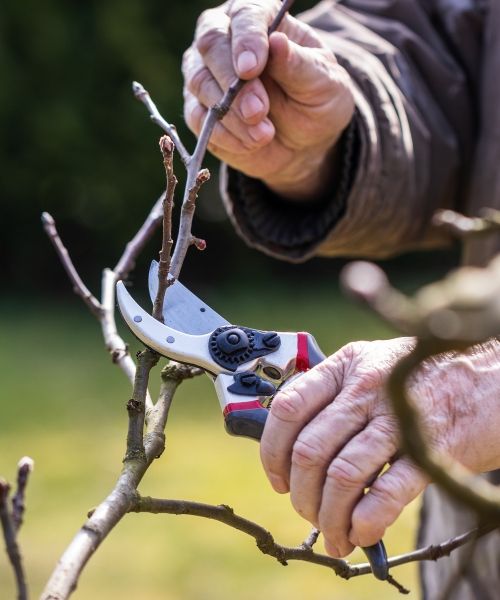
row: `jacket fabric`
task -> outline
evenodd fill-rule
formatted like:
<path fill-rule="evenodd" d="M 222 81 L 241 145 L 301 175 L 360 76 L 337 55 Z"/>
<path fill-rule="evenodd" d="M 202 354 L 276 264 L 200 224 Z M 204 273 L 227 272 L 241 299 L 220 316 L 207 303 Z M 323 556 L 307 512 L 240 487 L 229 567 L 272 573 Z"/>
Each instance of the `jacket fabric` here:
<path fill-rule="evenodd" d="M 338 183 L 328 196 L 311 203 L 290 203 L 272 193 L 260 182 L 223 165 L 221 181 L 226 208 L 237 230 L 250 245 L 276 257 L 291 261 L 303 261 L 315 255 L 381 258 L 409 250 L 437 247 L 449 242 L 444 233 L 433 228 L 431 218 L 436 209 L 449 207 L 476 216 L 484 206 L 500 209 L 500 2 L 493 0 L 325 0 L 300 17 L 316 29 L 351 76 L 355 89 L 356 114 L 341 138 L 343 163 Z M 496 531 L 478 542 L 474 556 L 463 567 L 461 560 L 467 550 L 460 550 L 434 563 L 421 563 L 423 597 L 429 600 L 439 598 L 452 576 L 456 579 L 453 600 L 474 600 L 500 597 L 500 534 Z M 442 542 L 473 527 L 475 518 L 432 485 L 425 496 L 418 545 Z M 474 243 L 467 261 L 483 265 L 500 247 L 496 237 Z"/>

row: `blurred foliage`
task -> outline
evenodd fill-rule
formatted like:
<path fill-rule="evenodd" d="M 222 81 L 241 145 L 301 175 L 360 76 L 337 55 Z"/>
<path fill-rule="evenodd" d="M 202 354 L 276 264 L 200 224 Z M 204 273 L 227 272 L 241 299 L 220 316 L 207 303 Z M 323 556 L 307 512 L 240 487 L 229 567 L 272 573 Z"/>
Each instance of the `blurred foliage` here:
<path fill-rule="evenodd" d="M 164 187 L 163 170 L 157 144 L 161 131 L 150 123 L 144 107 L 133 98 L 130 85 L 135 78 L 145 84 L 166 117 L 177 125 L 188 148 L 195 141 L 183 124 L 181 60 L 183 51 L 191 42 L 196 20 L 201 10 L 217 4 L 208 0 L 147 0 L 65 1 L 3 0 L 0 23 L 0 121 L 2 129 L 0 196 L 2 206 L 0 245 L 3 287 L 19 292 L 49 293 L 69 290 L 66 279 L 38 220 L 43 209 L 52 213 L 77 266 L 93 291 L 98 289 L 101 267 L 114 264 L 124 246 Z M 219 199 L 216 161 L 206 157 L 214 178 L 202 191 L 194 233 L 207 239 L 209 249 L 202 255 L 191 253 L 183 273 L 184 280 L 200 280 L 217 285 L 226 278 L 258 278 L 294 277 L 312 281 L 337 273 L 339 262 L 315 260 L 299 267 L 281 264 L 243 246 L 227 222 Z M 146 250 L 137 272 L 146 272 L 148 259 L 158 250 L 158 236 Z M 313 0 L 297 0 L 295 13 L 314 4 Z M 184 172 L 178 163 L 177 171 L 182 183 Z M 416 261 L 402 262 L 403 270 Z M 426 268 L 437 261 L 427 259 Z"/>
<path fill-rule="evenodd" d="M 130 83 L 135 79 L 141 81 L 151 93 L 164 115 L 178 126 L 185 141 L 190 147 L 194 140 L 183 124 L 181 59 L 183 51 L 191 42 L 197 17 L 202 10 L 218 3 L 207 0 L 176 0 L 78 1 L 48 0 L 44 2 L 5 0 L 2 4 L 0 24 L 0 119 L 2 134 L 0 195 L 2 208 L 0 246 L 3 265 L 3 281 L 22 291 L 33 286 L 33 272 L 37 289 L 47 291 L 61 285 L 62 278 L 58 263 L 40 228 L 39 215 L 43 209 L 52 212 L 76 262 L 92 285 L 98 284 L 99 267 L 113 264 L 122 248 L 163 188 L 163 169 L 157 145 L 161 130 L 149 123 L 145 108 L 132 97 Z M 196 233 L 208 239 L 214 265 L 225 255 L 223 240 L 228 235 L 237 248 L 236 253 L 245 251 L 229 230 L 218 196 L 215 160 L 207 159 L 215 180 L 204 191 Z M 312 0 L 297 1 L 297 9 L 306 8 Z M 182 168 L 178 165 L 178 175 L 183 179 Z"/>

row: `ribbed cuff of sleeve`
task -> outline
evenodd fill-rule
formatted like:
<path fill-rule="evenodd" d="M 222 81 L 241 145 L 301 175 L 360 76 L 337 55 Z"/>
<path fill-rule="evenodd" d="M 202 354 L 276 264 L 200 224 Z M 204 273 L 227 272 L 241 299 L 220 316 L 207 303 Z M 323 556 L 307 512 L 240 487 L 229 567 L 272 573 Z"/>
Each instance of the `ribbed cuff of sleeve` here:
<path fill-rule="evenodd" d="M 259 180 L 248 177 L 224 164 L 221 174 L 222 193 L 228 214 L 238 232 L 248 244 L 272 256 L 293 262 L 303 262 L 316 254 L 316 250 L 331 233 L 337 223 L 345 213 L 349 192 L 356 173 L 359 145 L 359 136 L 356 121 L 354 118 L 338 142 L 341 161 L 336 187 L 322 197 L 310 202 L 298 202 L 289 200 L 274 193 Z"/>

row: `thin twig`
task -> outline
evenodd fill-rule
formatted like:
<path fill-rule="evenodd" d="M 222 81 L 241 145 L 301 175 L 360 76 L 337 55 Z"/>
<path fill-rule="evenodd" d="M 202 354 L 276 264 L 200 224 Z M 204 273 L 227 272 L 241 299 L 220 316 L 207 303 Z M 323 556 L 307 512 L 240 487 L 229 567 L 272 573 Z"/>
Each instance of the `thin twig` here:
<path fill-rule="evenodd" d="M 129 415 L 127 441 L 127 447 L 124 462 L 131 460 L 139 460 L 146 461 L 146 452 L 143 439 L 145 419 L 145 403 L 148 386 L 149 374 L 151 370 L 157 363 L 159 359 L 159 355 L 156 352 L 146 349 L 139 353 L 137 366 L 133 390 L 133 396 L 127 403 L 127 410 Z"/>
<path fill-rule="evenodd" d="M 16 532 L 19 530 L 23 522 L 23 518 L 25 510 L 25 495 L 30 473 L 31 473 L 34 467 L 34 461 L 29 457 L 24 457 L 18 462 L 17 477 L 17 484 L 16 491 L 12 499 L 12 519 Z"/>
<path fill-rule="evenodd" d="M 152 100 L 147 90 L 139 83 L 134 81 L 132 85 L 134 96 L 145 105 L 150 115 L 152 121 L 163 129 L 173 141 L 183 162 L 187 166 L 189 163 L 191 158 L 187 150 L 179 137 L 175 126 L 169 123 L 162 117 L 155 104 Z"/>
<path fill-rule="evenodd" d="M 146 219 L 131 241 L 127 243 L 125 250 L 114 269 L 113 270 L 116 276 L 116 280 L 126 279 L 135 266 L 135 261 L 145 245 L 150 239 L 162 221 L 163 211 L 163 202 L 165 195 L 164 192 L 154 204 Z"/>
<path fill-rule="evenodd" d="M 316 543 L 318 539 L 321 531 L 313 527 L 308 537 L 301 545 L 304 549 L 307 549 L 312 550 L 313 547 Z"/>
<path fill-rule="evenodd" d="M 65 270 L 73 286 L 75 293 L 80 296 L 94 316 L 99 318 L 101 314 L 101 305 L 95 297 L 89 290 L 80 277 L 72 261 L 70 256 L 59 235 L 53 217 L 47 212 L 43 212 L 41 217 L 43 226 L 54 247 Z"/>
<path fill-rule="evenodd" d="M 28 594 L 26 580 L 22 563 L 22 559 L 16 536 L 16 527 L 12 516 L 9 510 L 8 499 L 10 488 L 9 484 L 5 481 L 0 479 L 0 521 L 2 528 L 7 554 L 12 565 L 15 576 L 17 589 L 17 596 L 18 600 L 27 600 Z"/>
<path fill-rule="evenodd" d="M 350 565 L 347 561 L 326 556 L 313 551 L 310 543 L 318 532 L 314 529 L 307 541 L 297 547 L 286 547 L 276 543 L 271 533 L 261 526 L 249 520 L 234 513 L 233 509 L 225 505 L 213 505 L 183 500 L 158 499 L 136 495 L 129 512 L 144 512 L 196 516 L 216 520 L 236 529 L 253 537 L 261 551 L 276 558 L 282 565 L 291 560 L 300 560 L 331 568 L 341 577 L 347 579 L 372 573 L 369 563 L 362 563 L 355 565 Z M 493 531 L 496 527 L 489 525 L 475 529 L 437 545 L 432 545 L 415 551 L 388 559 L 390 568 L 413 562 L 428 561 L 435 561 L 450 554 L 454 550 Z M 402 586 L 393 580 L 391 583 L 400 589 L 400 593 L 409 593 Z"/>
<path fill-rule="evenodd" d="M 191 175 L 190 176 L 191 166 L 188 170 L 188 181 L 186 184 L 185 196 L 182 204 L 178 238 L 175 247 L 171 262 L 170 276 L 177 280 L 189 247 L 193 244 L 193 237 L 191 231 L 193 218 L 195 210 L 197 197 L 201 186 L 209 180 L 210 176 L 208 169 L 203 169 L 199 171 L 194 179 L 194 182 L 190 183 Z"/>
<path fill-rule="evenodd" d="M 210 108 L 202 125 L 201 131 L 194 150 L 191 156 L 184 150 L 180 150 L 179 140 L 174 130 L 175 137 L 170 134 L 171 126 L 161 116 L 146 90 L 135 81 L 133 85 L 134 93 L 147 107 L 154 121 L 158 123 L 170 136 L 173 140 L 182 157 L 187 169 L 187 177 L 181 213 L 179 232 L 171 263 L 170 274 L 172 278 L 177 279 L 192 239 L 192 224 L 194 213 L 194 201 L 202 184 L 209 179 L 209 171 L 201 168 L 204 159 L 209 141 L 216 123 L 226 115 L 237 95 L 247 81 L 237 78 L 229 87 L 220 101 Z M 293 4 L 293 0 L 284 0 L 276 16 L 268 29 L 268 34 L 274 32 L 278 27 L 286 13 Z"/>
<path fill-rule="evenodd" d="M 172 215 L 175 189 L 177 184 L 177 179 L 174 173 L 173 166 L 173 156 L 175 147 L 171 139 L 167 136 L 163 136 L 160 140 L 160 148 L 162 153 L 166 177 L 166 189 L 165 198 L 163 204 L 163 230 L 162 245 L 159 257 L 158 280 L 158 290 L 154 302 L 152 316 L 163 323 L 163 306 L 166 290 L 174 282 L 173 278 L 169 277 L 171 260 L 171 252 L 173 243 L 172 236 Z"/>

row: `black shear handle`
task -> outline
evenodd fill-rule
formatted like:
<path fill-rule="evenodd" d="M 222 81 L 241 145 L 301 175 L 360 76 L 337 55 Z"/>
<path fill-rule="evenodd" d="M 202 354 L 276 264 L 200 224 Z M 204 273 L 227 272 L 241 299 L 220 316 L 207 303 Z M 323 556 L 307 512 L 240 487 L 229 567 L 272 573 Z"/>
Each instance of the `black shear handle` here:
<path fill-rule="evenodd" d="M 249 437 L 259 441 L 261 437 L 268 414 L 268 410 L 264 408 L 257 408 L 249 410 L 239 410 L 231 412 L 226 416 L 225 423 L 226 430 L 232 435 Z M 388 568 L 386 548 L 382 540 L 376 544 L 362 548 L 370 564 L 373 574 L 377 579 L 386 580 L 388 576 Z"/>
<path fill-rule="evenodd" d="M 225 427 L 228 433 L 232 435 L 248 437 L 260 441 L 269 411 L 256 403 L 251 407 L 233 411 L 225 414 Z M 307 333 L 298 333 L 297 372 L 305 371 L 314 366 L 326 358 L 313 337 Z M 362 548 L 370 564 L 374 576 L 381 581 L 388 578 L 389 570 L 385 546 L 382 540 L 374 545 Z"/>

